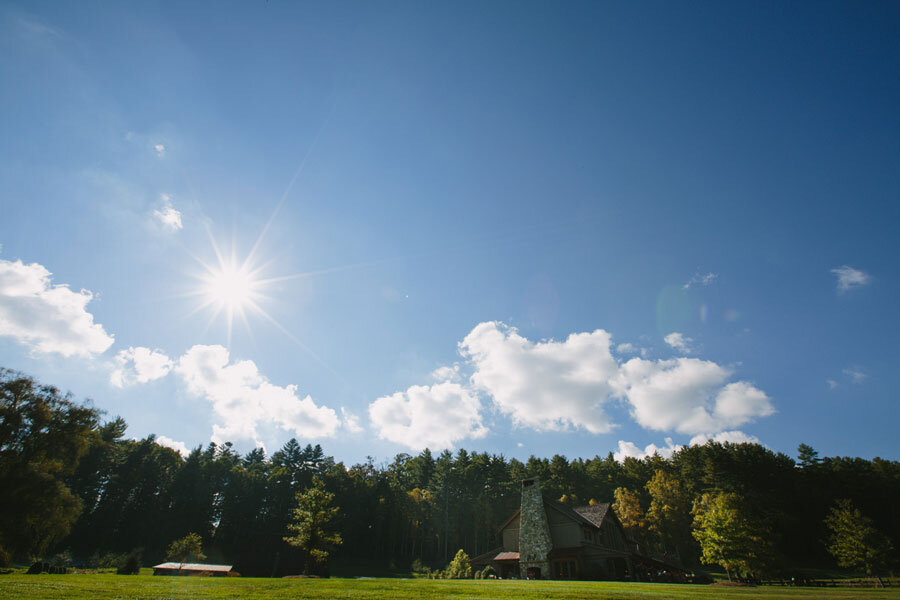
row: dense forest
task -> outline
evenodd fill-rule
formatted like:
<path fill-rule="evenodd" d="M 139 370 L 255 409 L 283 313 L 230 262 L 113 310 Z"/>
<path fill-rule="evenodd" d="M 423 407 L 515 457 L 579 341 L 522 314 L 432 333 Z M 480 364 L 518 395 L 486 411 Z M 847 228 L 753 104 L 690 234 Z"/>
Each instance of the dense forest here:
<path fill-rule="evenodd" d="M 524 462 L 499 455 L 463 451 L 398 455 L 388 464 L 335 462 L 321 447 L 292 439 L 268 457 L 261 448 L 240 456 L 229 443 L 196 448 L 186 457 L 154 441 L 126 439 L 126 423 L 120 418 L 105 419 L 97 410 L 17 372 L 0 369 L 0 553 L 9 559 L 28 560 L 64 552 L 86 565 L 109 553 L 122 554 L 141 548 L 144 565 L 163 560 L 169 543 L 193 531 L 201 536 L 209 562 L 226 562 L 245 575 L 278 575 L 298 572 L 305 558 L 285 541 L 297 494 L 320 479 L 340 509 L 335 524 L 344 542 L 334 553 L 330 568 L 363 572 L 407 569 L 415 561 L 437 567 L 446 565 L 460 547 L 473 557 L 498 546 L 498 528 L 518 506 L 521 479 L 538 477 L 546 494 L 571 505 L 613 501 L 616 496 L 634 499 L 632 522 L 641 522 L 641 513 L 663 525 L 642 532 L 650 547 L 677 552 L 685 565 L 697 565 L 699 549 L 690 534 L 691 508 L 697 498 L 709 491 L 737 492 L 768 527 L 782 568 L 834 565 L 825 547 L 827 514 L 839 499 L 848 499 L 900 548 L 900 462 L 841 457 L 820 458 L 810 446 L 801 445 L 798 460 L 756 444 L 708 444 L 680 449 L 669 460 L 656 456 L 617 462 L 611 453 L 593 458 L 533 457 Z M 660 512 L 661 493 L 680 498 Z"/>

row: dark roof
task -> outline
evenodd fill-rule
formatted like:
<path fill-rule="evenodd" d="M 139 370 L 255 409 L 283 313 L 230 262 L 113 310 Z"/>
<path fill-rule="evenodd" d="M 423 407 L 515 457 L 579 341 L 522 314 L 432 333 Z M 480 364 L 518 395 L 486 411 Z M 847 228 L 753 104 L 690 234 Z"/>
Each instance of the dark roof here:
<path fill-rule="evenodd" d="M 503 551 L 503 547 L 501 546 L 493 549 L 489 551 L 477 556 L 470 559 L 470 563 L 473 565 L 487 565 L 494 560 L 495 556 Z"/>
<path fill-rule="evenodd" d="M 207 564 L 189 563 L 167 562 L 151 567 L 155 569 L 209 572 L 227 572 L 232 570 L 232 565 L 221 565 Z"/>
<path fill-rule="evenodd" d="M 501 531 L 507 527 L 521 512 L 521 508 L 519 508 L 511 515 L 507 521 L 503 523 L 500 528 Z"/>
<path fill-rule="evenodd" d="M 570 518 L 582 524 L 590 526 L 590 527 L 599 528 L 600 524 L 577 512 L 577 510 L 560 503 L 545 495 L 543 497 L 545 505 L 549 505 Z M 591 507 L 583 507 L 587 509 Z"/>
<path fill-rule="evenodd" d="M 603 521 L 610 509 L 611 504 L 607 503 L 594 504 L 596 505 L 576 507 L 574 511 L 591 522 L 598 527 L 601 527 Z"/>

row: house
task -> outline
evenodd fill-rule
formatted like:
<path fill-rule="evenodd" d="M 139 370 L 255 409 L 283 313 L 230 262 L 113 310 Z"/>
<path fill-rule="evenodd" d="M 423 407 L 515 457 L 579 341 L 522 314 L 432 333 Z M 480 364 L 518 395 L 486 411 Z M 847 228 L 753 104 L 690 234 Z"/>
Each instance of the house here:
<path fill-rule="evenodd" d="M 671 571 L 671 566 L 639 553 L 637 545 L 629 539 L 609 503 L 572 508 L 543 496 L 537 478 L 522 481 L 521 507 L 501 527 L 502 547 L 472 559 L 473 566 L 493 566 L 498 576 L 534 579 L 570 579 L 645 580 L 656 579 L 650 575 Z"/>
<path fill-rule="evenodd" d="M 155 575 L 183 575 L 206 576 L 227 576 L 232 570 L 232 565 L 222 565 L 190 563 L 166 562 L 152 567 Z"/>

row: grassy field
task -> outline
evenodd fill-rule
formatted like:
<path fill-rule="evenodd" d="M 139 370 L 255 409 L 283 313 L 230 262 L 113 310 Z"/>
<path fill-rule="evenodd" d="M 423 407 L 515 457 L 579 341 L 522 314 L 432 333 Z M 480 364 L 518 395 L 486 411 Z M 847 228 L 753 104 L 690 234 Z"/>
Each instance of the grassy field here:
<path fill-rule="evenodd" d="M 176 599 L 220 600 L 225 599 L 370 599 L 468 599 L 477 600 L 522 598 L 535 599 L 592 599 L 657 600 L 698 598 L 775 599 L 900 599 L 900 589 L 844 589 L 760 587 L 756 588 L 603 582 L 507 581 L 465 581 L 382 579 L 295 579 L 209 578 L 97 575 L 13 575 L 0 575 L 0 598 L 161 600 Z"/>

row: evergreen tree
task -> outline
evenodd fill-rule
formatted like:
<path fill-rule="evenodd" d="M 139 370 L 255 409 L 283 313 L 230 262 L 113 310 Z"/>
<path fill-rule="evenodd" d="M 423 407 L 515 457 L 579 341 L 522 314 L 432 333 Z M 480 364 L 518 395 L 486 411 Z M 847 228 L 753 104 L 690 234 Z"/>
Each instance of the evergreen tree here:
<path fill-rule="evenodd" d="M 310 574 L 313 563 L 320 564 L 327 560 L 331 548 L 341 545 L 342 537 L 332 530 L 333 521 L 339 512 L 339 508 L 331 505 L 335 496 L 326 490 L 321 480 L 317 478 L 309 489 L 297 494 L 293 522 L 287 527 L 295 535 L 283 538 L 288 544 L 302 549 L 306 555 L 304 574 Z"/>

